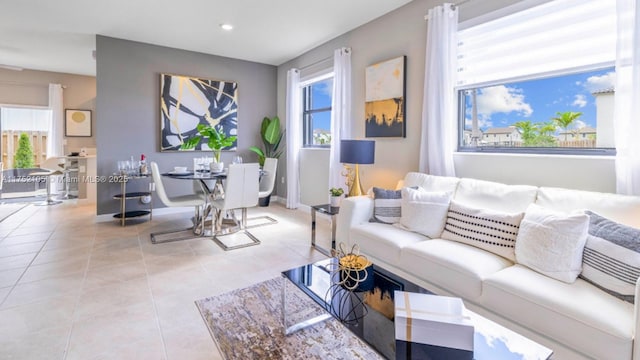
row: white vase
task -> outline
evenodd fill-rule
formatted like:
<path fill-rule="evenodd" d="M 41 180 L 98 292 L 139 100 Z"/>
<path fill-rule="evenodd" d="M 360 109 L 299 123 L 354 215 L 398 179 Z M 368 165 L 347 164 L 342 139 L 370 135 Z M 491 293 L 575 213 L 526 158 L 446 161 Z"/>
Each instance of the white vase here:
<path fill-rule="evenodd" d="M 341 197 L 339 196 L 330 196 L 330 206 L 333 207 L 339 207 L 340 205 Z"/>
<path fill-rule="evenodd" d="M 222 162 L 215 162 L 215 161 L 210 163 L 210 171 L 213 173 L 218 173 L 223 171 L 224 167 L 224 163 Z"/>

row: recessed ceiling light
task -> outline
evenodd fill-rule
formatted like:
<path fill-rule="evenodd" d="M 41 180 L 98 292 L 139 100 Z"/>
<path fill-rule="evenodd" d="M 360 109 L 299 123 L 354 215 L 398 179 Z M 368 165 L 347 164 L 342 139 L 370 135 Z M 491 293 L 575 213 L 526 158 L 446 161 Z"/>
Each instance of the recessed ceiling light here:
<path fill-rule="evenodd" d="M 233 29 L 233 26 L 230 24 L 222 23 L 224 24 L 220 24 L 220 27 L 224 30 L 229 31 Z"/>

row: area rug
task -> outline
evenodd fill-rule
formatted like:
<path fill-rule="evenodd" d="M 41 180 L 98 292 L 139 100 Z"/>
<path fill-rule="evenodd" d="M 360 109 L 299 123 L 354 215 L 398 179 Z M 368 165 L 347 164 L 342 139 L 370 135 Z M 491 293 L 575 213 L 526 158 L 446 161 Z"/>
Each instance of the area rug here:
<path fill-rule="evenodd" d="M 4 204 L 0 204 L 0 222 L 4 221 L 5 219 L 19 211 L 25 207 L 29 205 L 30 204 L 20 203 L 2 203 Z"/>
<path fill-rule="evenodd" d="M 370 348 L 360 339 L 334 318 L 285 336 L 282 321 L 282 288 L 285 278 L 275 278 L 258 284 L 224 294 L 196 301 L 197 306 L 212 336 L 224 358 L 228 360 L 237 359 L 383 359 L 380 355 Z M 325 312 L 322 308 L 293 285 L 287 284 L 287 314 L 304 313 L 304 319 Z"/>

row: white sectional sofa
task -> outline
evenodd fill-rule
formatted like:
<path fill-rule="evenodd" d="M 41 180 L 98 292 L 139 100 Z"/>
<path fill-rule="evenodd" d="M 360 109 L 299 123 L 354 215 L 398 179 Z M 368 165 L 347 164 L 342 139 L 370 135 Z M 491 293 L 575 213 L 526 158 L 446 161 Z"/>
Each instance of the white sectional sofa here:
<path fill-rule="evenodd" d="M 613 296 L 580 278 L 571 283 L 559 281 L 512 260 L 461 242 L 428 237 L 393 225 L 371 221 L 375 201 L 369 196 L 346 198 L 342 203 L 337 222 L 337 241 L 349 245 L 358 244 L 361 252 L 376 264 L 438 294 L 462 297 L 468 307 L 554 350 L 554 359 L 640 359 L 640 345 L 634 339 L 639 327 L 637 306 Z M 402 186 L 422 188 L 427 191 L 451 192 L 453 201 L 473 207 L 510 213 L 525 212 L 531 203 L 557 211 L 589 210 L 622 224 L 640 229 L 640 198 L 628 196 L 565 189 L 503 184 L 478 180 L 433 176 L 420 173 L 407 173 Z M 639 286 L 636 282 L 635 293 L 637 298 Z"/>

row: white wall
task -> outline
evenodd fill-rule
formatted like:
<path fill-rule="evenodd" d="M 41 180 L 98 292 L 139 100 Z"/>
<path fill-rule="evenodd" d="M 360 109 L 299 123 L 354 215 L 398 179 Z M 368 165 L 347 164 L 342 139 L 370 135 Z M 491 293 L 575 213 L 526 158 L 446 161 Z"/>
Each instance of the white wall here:
<path fill-rule="evenodd" d="M 423 17 L 430 9 L 442 2 L 431 0 L 416 0 L 400 8 L 354 30 L 317 47 L 278 67 L 278 115 L 285 120 L 286 72 L 293 67 L 301 68 L 332 56 L 333 50 L 342 47 L 352 47 L 353 104 L 352 109 L 353 132 L 354 138 L 364 138 L 364 74 L 367 66 L 402 55 L 407 55 L 406 110 L 407 133 L 406 138 L 376 138 L 376 156 L 374 165 L 361 167 L 361 178 L 364 189 L 374 186 L 393 188 L 406 173 L 418 170 L 423 90 L 427 24 Z M 480 154 L 456 154 L 455 165 L 458 176 L 476 178 L 511 183 L 540 185 L 604 191 L 614 191 L 613 158 L 560 157 L 556 156 L 523 156 Z M 460 6 L 460 21 L 466 20 L 517 2 L 517 0 L 470 1 Z M 315 187 L 301 184 L 301 198 L 310 201 L 315 201 L 325 195 L 327 187 L 317 183 Z M 286 197 L 286 185 L 278 182 L 278 194 Z M 327 174 L 314 174 L 314 181 L 320 176 L 327 178 Z M 302 165 L 303 170 L 310 167 Z M 316 162 L 313 166 L 321 166 Z M 321 165 L 328 169 L 328 165 Z"/>
<path fill-rule="evenodd" d="M 308 148 L 304 149 L 300 152 L 300 179 L 301 203 L 307 205 L 324 204 L 329 202 L 328 182 L 329 160 L 329 149 Z"/>
<path fill-rule="evenodd" d="M 601 156 L 597 157 L 587 156 L 533 155 L 509 154 L 492 154 L 458 153 L 454 156 L 456 175 L 460 177 L 474 178 L 511 184 L 528 184 L 537 186 L 558 187 L 605 192 L 615 192 L 615 160 L 611 157 Z"/>

